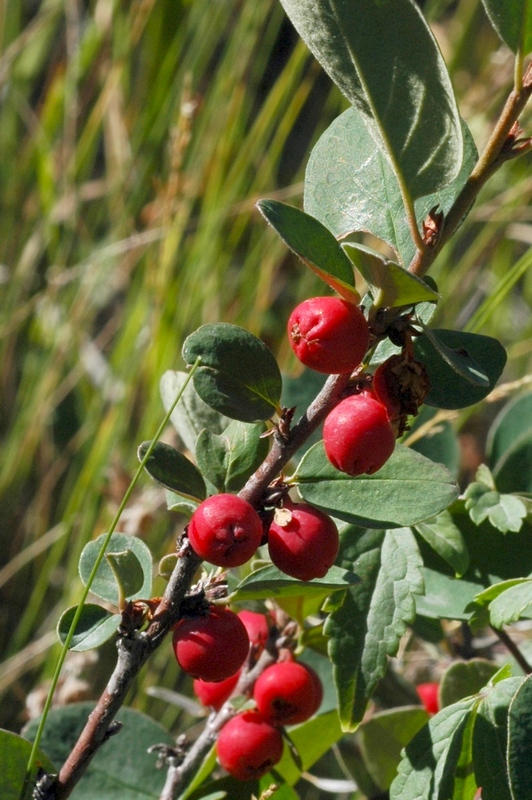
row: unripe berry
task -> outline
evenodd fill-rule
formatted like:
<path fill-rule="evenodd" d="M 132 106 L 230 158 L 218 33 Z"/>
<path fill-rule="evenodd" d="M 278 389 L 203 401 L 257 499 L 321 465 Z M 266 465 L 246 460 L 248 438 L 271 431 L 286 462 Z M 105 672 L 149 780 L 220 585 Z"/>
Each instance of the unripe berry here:
<path fill-rule="evenodd" d="M 248 656 L 250 644 L 246 628 L 236 614 L 227 608 L 211 607 L 206 615 L 184 618 L 176 624 L 173 634 L 173 647 L 176 658 L 183 671 L 195 678 L 199 678 L 205 681 L 222 681 L 234 675 L 241 667 Z"/>
<path fill-rule="evenodd" d="M 368 393 L 349 396 L 342 401 L 330 412 L 325 421 L 323 429 L 323 442 L 327 457 L 335 468 L 353 477 L 364 473 L 373 474 L 381 468 L 393 453 L 395 445 L 395 436 L 385 406 Z"/>
<path fill-rule="evenodd" d="M 422 683 L 416 686 L 416 691 L 423 705 L 428 713 L 432 715 L 437 713 L 440 709 L 439 700 L 439 684 L 435 682 L 429 682 L 425 683 Z"/>
<path fill-rule="evenodd" d="M 255 711 L 245 711 L 234 716 L 220 731 L 217 742 L 217 754 L 221 765 L 232 776 L 243 781 L 260 778 L 281 760 L 283 749 L 283 739 L 279 730 L 267 722 Z"/>
<path fill-rule="evenodd" d="M 314 670 L 296 661 L 284 661 L 271 665 L 260 675 L 255 684 L 253 694 L 259 712 L 265 719 L 273 724 L 282 726 L 304 722 L 316 712 L 321 704 L 323 693 L 321 682 Z"/>
<path fill-rule="evenodd" d="M 257 656 L 264 650 L 269 634 L 269 627 L 266 615 L 245 609 L 236 614 L 243 623 L 247 631 L 250 642 L 255 647 Z"/>
<path fill-rule="evenodd" d="M 232 694 L 240 676 L 240 670 L 225 680 L 216 682 L 206 681 L 199 679 L 193 680 L 193 691 L 203 706 L 212 708 L 217 711 L 222 707 L 225 702 Z"/>
<path fill-rule="evenodd" d="M 235 567 L 246 563 L 255 553 L 261 542 L 263 534 L 262 523 L 255 509 L 246 501 L 235 495 L 229 494 L 219 494 L 208 498 L 200 504 L 192 516 L 188 528 L 188 537 L 191 545 L 196 554 L 210 563 L 221 567 Z"/>
<path fill-rule="evenodd" d="M 268 535 L 268 548 L 272 562 L 285 574 L 305 581 L 324 576 L 334 563 L 339 547 L 339 537 L 336 525 L 328 515 L 305 503 L 295 504 L 287 500 L 283 509 L 278 512 L 270 527 Z"/>
<path fill-rule="evenodd" d="M 290 316 L 287 327 L 290 344 L 296 355 L 303 364 L 321 373 L 330 374 L 349 373 L 359 366 L 363 359 L 369 345 L 369 329 L 364 315 L 356 305 L 338 297 L 312 297 L 296 307 Z"/>

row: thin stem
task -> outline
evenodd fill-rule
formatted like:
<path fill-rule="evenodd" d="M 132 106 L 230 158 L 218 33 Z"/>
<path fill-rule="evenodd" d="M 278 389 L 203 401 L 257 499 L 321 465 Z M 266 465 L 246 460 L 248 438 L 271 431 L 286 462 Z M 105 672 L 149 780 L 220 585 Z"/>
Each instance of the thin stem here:
<path fill-rule="evenodd" d="M 512 639 L 505 630 L 490 626 L 496 635 L 506 647 L 526 675 L 532 674 L 532 667 Z"/>

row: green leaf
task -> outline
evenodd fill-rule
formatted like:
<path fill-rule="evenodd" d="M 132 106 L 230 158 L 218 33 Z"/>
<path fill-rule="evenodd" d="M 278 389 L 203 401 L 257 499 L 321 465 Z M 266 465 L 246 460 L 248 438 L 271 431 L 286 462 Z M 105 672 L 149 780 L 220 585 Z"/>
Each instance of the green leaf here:
<path fill-rule="evenodd" d="M 341 606 L 332 612 L 325 625 L 325 634 L 330 637 L 329 654 L 334 666 L 334 676 L 338 694 L 340 719 L 344 730 L 354 730 L 364 715 L 367 703 L 379 680 L 387 670 L 387 658 L 396 654 L 399 641 L 409 623 L 415 618 L 415 595 L 424 591 L 420 570 L 422 563 L 414 536 L 409 529 L 361 532 L 349 527 L 342 535 L 341 563 L 352 567 L 362 581 L 348 591 Z"/>
<path fill-rule="evenodd" d="M 435 462 L 443 464 L 453 476 L 458 476 L 461 456 L 458 438 L 449 421 L 445 420 L 438 421 L 437 424 L 430 424 L 435 415 L 439 413 L 437 409 L 427 406 L 423 406 L 412 422 L 408 436 L 409 446 L 417 452 Z M 421 438 L 415 439 L 421 429 L 426 429 L 424 434 Z M 429 426 L 427 430 L 424 426 Z"/>
<path fill-rule="evenodd" d="M 361 244 L 343 244 L 343 248 L 364 279 L 373 297 L 375 308 L 387 307 L 391 308 L 423 302 L 437 302 L 441 297 L 422 280 L 392 261 L 387 259 L 369 248 Z"/>
<path fill-rule="evenodd" d="M 344 590 L 359 582 L 359 577 L 351 571 L 335 566 L 331 567 L 324 578 L 317 578 L 309 582 L 297 580 L 289 577 L 273 566 L 265 566 L 253 572 L 242 580 L 231 595 L 231 600 L 237 602 L 247 600 L 255 600 L 272 598 L 293 597 L 329 594 L 333 591 Z"/>
<path fill-rule="evenodd" d="M 115 579 L 119 587 L 119 607 L 121 607 L 122 603 L 129 598 L 134 596 L 142 587 L 144 582 L 144 573 L 143 566 L 134 552 L 129 549 L 119 552 L 106 552 L 105 558 L 110 567 L 113 572 Z"/>
<path fill-rule="evenodd" d="M 532 676 L 528 676 L 519 687 L 510 703 L 508 725 L 508 739 L 507 762 L 511 796 L 513 800 L 523 800 L 532 796 L 532 759 L 530 755 L 530 744 L 532 740 Z"/>
<path fill-rule="evenodd" d="M 24 798 L 21 794 L 25 780 L 27 767 L 32 747 L 31 743 L 26 739 L 10 731 L 0 730 L 0 791 L 2 800 L 30 800 L 38 775 L 39 768 L 49 774 L 56 774 L 57 770 L 43 750 L 39 749 L 36 759 L 36 765 L 30 776 L 30 780 Z"/>
<path fill-rule="evenodd" d="M 424 709 L 418 706 L 410 707 L 409 706 L 374 713 L 369 720 L 361 724 L 358 732 L 361 748 L 366 766 L 373 780 L 382 792 L 387 791 L 396 775 L 398 765 L 401 760 L 401 751 L 427 722 L 430 717 Z"/>
<path fill-rule="evenodd" d="M 532 0 L 482 0 L 491 23 L 500 37 L 514 53 L 521 51 L 521 55 L 525 56 L 532 51 Z"/>
<path fill-rule="evenodd" d="M 449 706 L 467 697 L 478 694 L 498 672 L 498 667 L 493 663 L 481 658 L 474 658 L 465 662 L 457 661 L 450 665 L 442 677 L 439 692 L 439 698 L 441 707 Z"/>
<path fill-rule="evenodd" d="M 408 266 L 415 254 L 416 248 L 411 236 L 401 194 L 401 188 L 388 159 L 366 126 L 362 113 L 356 108 L 350 108 L 338 117 L 323 134 L 313 149 L 306 169 L 304 204 L 305 210 L 318 219 L 339 239 L 355 231 L 367 231 L 393 248 L 403 266 Z M 415 213 L 419 227 L 427 217 L 430 210 L 436 207 L 447 213 L 463 187 L 478 157 L 473 139 L 466 124 L 462 121 L 464 141 L 464 154 L 462 166 L 456 178 L 444 189 L 434 192 L 434 184 L 427 190 L 431 192 L 415 202 Z"/>
<path fill-rule="evenodd" d="M 508 678 L 483 690 L 483 697 L 477 711 L 473 736 L 473 762 L 477 784 L 482 787 L 482 800 L 511 800 L 508 779 L 506 760 L 509 704 L 522 682 L 523 678 Z"/>
<path fill-rule="evenodd" d="M 145 465 L 146 472 L 155 480 L 169 490 L 196 499 L 203 500 L 206 496 L 206 488 L 202 475 L 194 464 L 181 453 L 166 443 L 158 441 L 155 445 Z M 142 461 L 152 441 L 145 441 L 139 446 L 137 453 L 139 461 Z"/>
<path fill-rule="evenodd" d="M 296 407 L 296 417 L 299 418 L 305 413 L 308 407 L 322 388 L 326 380 L 326 376 L 306 367 L 297 378 L 283 375 L 283 391 L 281 399 L 282 406 L 289 408 Z M 320 428 L 313 433 L 300 449 L 299 454 L 307 450 L 321 438 L 321 425 Z"/>
<path fill-rule="evenodd" d="M 152 586 L 152 559 L 150 551 L 144 542 L 135 536 L 115 532 L 111 537 L 107 552 L 113 553 L 131 550 L 138 560 L 142 569 L 144 578 L 141 588 L 127 598 L 131 600 L 142 598 L 146 599 L 151 596 Z M 99 567 L 94 581 L 90 590 L 99 597 L 118 606 L 120 598 L 119 587 L 114 573 L 110 565 L 104 559 Z M 79 568 L 80 577 L 85 586 L 95 562 L 106 534 L 102 534 L 97 539 L 90 542 L 85 546 L 80 557 Z"/>
<path fill-rule="evenodd" d="M 194 387 L 201 398 L 215 410 L 233 419 L 248 422 L 269 419 L 277 410 L 282 387 L 281 377 L 277 363 L 272 353 L 261 340 L 242 328 L 228 323 L 205 324 L 186 339 L 183 348 L 183 357 L 188 366 L 193 365 L 199 357 L 201 362 L 193 377 Z"/>
<path fill-rule="evenodd" d="M 398 445 L 388 462 L 376 473 L 353 478 L 335 469 L 328 460 L 323 449 L 323 443 L 319 442 L 304 455 L 292 480 L 297 482 L 300 493 L 305 500 L 344 520 L 367 527 L 399 527 L 412 525 L 434 516 L 446 508 L 459 494 L 454 479 L 444 467 L 429 460 L 408 448 Z"/>
<path fill-rule="evenodd" d="M 81 616 L 72 639 L 69 649 L 78 652 L 84 652 L 96 648 L 113 637 L 116 633 L 121 621 L 121 615 L 112 613 L 96 604 L 85 604 L 81 612 Z M 78 607 L 74 606 L 66 610 L 60 617 L 57 628 L 57 632 L 60 643 L 64 644 L 73 619 Z"/>
<path fill-rule="evenodd" d="M 491 468 L 496 479 L 498 488 L 502 491 L 522 492 L 532 492 L 532 393 L 528 393 L 515 398 L 505 406 L 496 418 L 489 432 L 486 447 Z"/>
<path fill-rule="evenodd" d="M 180 400 L 171 415 L 171 421 L 186 448 L 194 454 L 197 436 L 205 428 L 215 433 L 220 433 L 226 428 L 231 420 L 216 411 L 204 402 L 197 393 L 191 381 L 186 387 Z M 160 392 L 164 407 L 166 411 L 171 407 L 189 375 L 185 372 L 169 370 L 163 374 L 160 383 Z"/>
<path fill-rule="evenodd" d="M 310 215 L 292 206 L 273 200 L 262 200 L 257 203 L 258 209 L 288 247 L 323 280 L 345 298 L 357 303 L 361 300 L 356 290 L 352 265 L 342 248 L 331 232 L 320 222 Z"/>
<path fill-rule="evenodd" d="M 527 509 L 522 500 L 515 496 L 508 494 L 501 494 L 488 488 L 484 483 L 474 482 L 468 486 L 464 495 L 466 507 L 474 523 L 478 525 L 488 518 L 491 524 L 503 533 L 520 531 L 524 520 L 527 515 Z"/>
<path fill-rule="evenodd" d="M 180 513 L 190 518 L 200 503 L 191 499 L 191 498 L 166 490 L 166 502 L 168 510 Z"/>
<path fill-rule="evenodd" d="M 485 398 L 495 386 L 506 363 L 506 353 L 499 341 L 491 337 L 448 330 L 432 330 L 429 338 L 426 334 L 416 337 L 414 344 L 415 357 L 425 364 L 431 387 L 425 402 L 429 405 L 449 409 L 462 408 L 476 403 Z M 438 343 L 437 349 L 434 342 Z"/>
<path fill-rule="evenodd" d="M 351 103 L 359 109 L 374 138 L 385 150 L 404 192 L 415 199 L 451 182 L 459 171 L 462 161 L 462 138 L 460 121 L 449 77 L 441 54 L 430 30 L 414 3 L 409 0 L 357 0 L 353 3 L 342 0 L 281 0 L 284 8 L 300 35 L 317 59 Z"/>
<path fill-rule="evenodd" d="M 500 594 L 492 600 L 489 606 L 490 619 L 491 623 L 494 627 L 498 628 L 522 618 L 532 619 L 532 579 L 524 579 L 520 581 L 508 582 L 498 585 L 502 587 L 507 586 Z M 508 586 L 511 582 L 513 585 Z"/>
<path fill-rule="evenodd" d="M 342 730 L 339 723 L 337 711 L 334 710 L 316 717 L 308 722 L 290 730 L 290 738 L 301 757 L 302 763 L 302 770 L 298 769 L 286 746 L 281 760 L 275 769 L 288 785 L 293 785 L 299 780 L 302 771 L 307 771 L 323 755 L 328 751 L 330 747 L 342 737 Z"/>
<path fill-rule="evenodd" d="M 112 737 L 99 749 L 89 765 L 86 772 L 70 796 L 73 800 L 110 800 L 115 797 L 124 800 L 158 800 L 165 784 L 166 772 L 155 768 L 157 753 L 148 753 L 148 748 L 157 744 L 175 746 L 175 739 L 160 725 L 145 715 L 124 706 L 120 711 L 119 719 L 123 726 L 119 734 Z M 50 710 L 42 741 L 42 747 L 56 763 L 62 764 L 68 756 L 94 707 L 93 703 L 77 703 Z M 31 741 L 35 736 L 38 720 L 32 720 L 23 732 Z"/>
<path fill-rule="evenodd" d="M 425 595 L 416 598 L 416 608 L 418 614 L 435 619 L 445 619 L 468 620 L 471 614 L 471 605 L 483 584 L 462 578 L 458 579 L 436 570 L 424 567 L 422 573 L 425 586 Z"/>
<path fill-rule="evenodd" d="M 262 434 L 267 430 L 264 423 L 249 424 L 238 421 L 233 421 L 222 434 L 215 434 L 205 429 L 201 432 L 196 443 L 196 457 L 199 468 L 203 474 L 219 492 L 237 492 L 242 488 L 249 477 L 258 467 L 267 455 L 269 446 L 268 441 Z"/>
<path fill-rule="evenodd" d="M 411 798 L 417 800 L 441 800 L 457 796 L 473 799 L 474 786 L 469 786 L 466 794 L 455 795 L 456 783 L 462 784 L 467 772 L 471 756 L 471 729 L 474 722 L 474 710 L 480 701 L 476 698 L 469 698 L 446 708 L 436 714 L 421 730 L 406 747 L 404 757 L 399 766 L 398 775 L 390 787 L 390 800 L 406 800 Z"/>
<path fill-rule="evenodd" d="M 457 576 L 464 575 L 469 565 L 469 554 L 462 534 L 448 511 L 443 511 L 434 518 L 418 524 L 415 528 L 418 532 L 432 548 L 436 552 L 452 567 Z"/>

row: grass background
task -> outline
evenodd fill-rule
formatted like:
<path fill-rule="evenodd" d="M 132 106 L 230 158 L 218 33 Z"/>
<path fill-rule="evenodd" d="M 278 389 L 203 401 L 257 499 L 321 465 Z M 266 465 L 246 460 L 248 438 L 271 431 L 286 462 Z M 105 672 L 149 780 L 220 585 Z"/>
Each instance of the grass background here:
<path fill-rule="evenodd" d="M 164 370 L 181 367 L 180 350 L 184 337 L 203 322 L 232 321 L 262 337 L 278 354 L 284 369 L 294 369 L 284 339 L 284 323 L 295 302 L 318 289 L 317 281 L 294 261 L 253 208 L 263 195 L 300 204 L 305 163 L 312 143 L 346 104 L 291 29 L 277 0 L 255 3 L 238 0 L 42 0 L 0 1 L 0 370 L 2 386 L 0 416 L 0 726 L 19 731 L 26 716 L 24 705 L 29 691 L 37 708 L 57 653 L 54 630 L 59 614 L 79 597 L 78 558 L 85 543 L 105 530 L 136 466 L 136 445 L 152 435 L 163 415 L 157 386 Z M 532 270 L 531 156 L 508 164 L 494 178 L 432 271 L 445 298 L 437 317 L 438 325 L 479 331 L 499 337 L 510 352 L 504 380 L 523 383 L 532 371 Z M 488 25 L 479 0 L 436 0 L 423 4 L 449 64 L 463 114 L 481 148 L 513 81 L 512 60 Z M 122 529 L 142 535 L 158 558 L 174 549 L 175 520 L 162 510 L 160 497 L 147 478 L 124 518 Z M 149 695 L 147 686 L 167 686 L 186 691 L 188 685 L 163 647 L 136 685 L 130 702 L 175 729 L 185 712 Z M 115 656 L 111 647 L 102 649 L 97 670 L 89 659 L 73 659 L 63 687 L 65 696 L 96 694 Z M 494 404 L 463 414 L 455 423 L 482 430 Z"/>

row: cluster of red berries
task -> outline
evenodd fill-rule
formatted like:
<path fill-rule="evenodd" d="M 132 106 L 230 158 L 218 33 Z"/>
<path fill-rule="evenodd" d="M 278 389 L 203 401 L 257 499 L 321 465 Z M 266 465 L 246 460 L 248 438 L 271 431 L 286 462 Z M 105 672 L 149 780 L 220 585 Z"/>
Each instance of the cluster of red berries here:
<path fill-rule="evenodd" d="M 283 750 L 282 727 L 306 721 L 317 711 L 322 701 L 323 691 L 320 679 L 312 669 L 291 659 L 275 663 L 265 669 L 254 684 L 251 694 L 257 708 L 236 713 L 222 729 L 218 737 L 217 750 L 220 763 L 233 776 L 240 780 L 258 779 L 280 760 Z M 174 628 L 173 645 L 177 660 L 183 670 L 194 677 L 194 692 L 204 706 L 219 710 L 234 692 L 238 684 L 242 669 L 251 649 L 256 660 L 266 645 L 269 634 L 269 624 L 265 615 L 245 610 L 236 614 L 229 609 L 211 606 L 205 609 L 206 613 L 182 619 Z"/>

